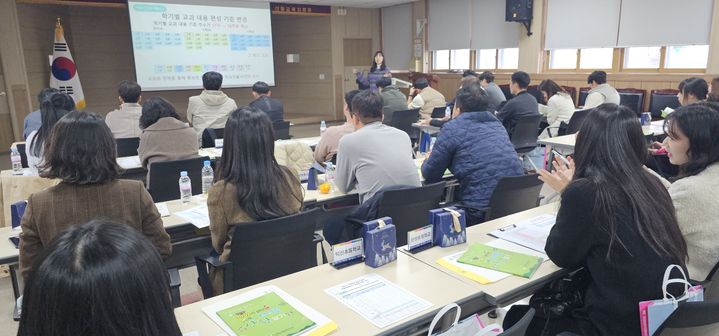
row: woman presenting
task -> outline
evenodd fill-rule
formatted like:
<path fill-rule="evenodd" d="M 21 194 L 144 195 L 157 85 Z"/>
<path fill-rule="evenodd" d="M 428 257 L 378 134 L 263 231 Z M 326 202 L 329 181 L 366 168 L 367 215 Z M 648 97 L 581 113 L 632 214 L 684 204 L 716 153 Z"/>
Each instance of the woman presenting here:
<path fill-rule="evenodd" d="M 377 51 L 374 55 L 372 65 L 366 77 L 363 72 L 359 72 L 355 71 L 356 81 L 360 90 L 370 88 L 373 92 L 377 92 L 377 87 L 376 83 L 380 78 L 385 77 L 391 77 L 391 73 L 389 68 L 385 64 L 385 60 L 384 55 L 382 51 Z"/>

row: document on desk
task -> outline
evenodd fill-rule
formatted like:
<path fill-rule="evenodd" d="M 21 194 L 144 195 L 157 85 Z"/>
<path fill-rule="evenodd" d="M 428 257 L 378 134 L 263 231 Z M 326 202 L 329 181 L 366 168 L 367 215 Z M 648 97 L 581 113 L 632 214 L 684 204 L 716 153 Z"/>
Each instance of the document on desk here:
<path fill-rule="evenodd" d="M 500 228 L 489 233 L 489 235 L 529 248 L 545 254 L 545 245 L 550 232 L 556 220 L 556 214 L 544 214 L 515 224 Z"/>
<path fill-rule="evenodd" d="M 162 217 L 166 217 L 171 215 L 170 211 L 167 205 L 167 203 L 163 202 L 159 202 L 161 203 L 155 203 L 155 205 L 157 209 L 161 216 Z"/>
<path fill-rule="evenodd" d="M 407 318 L 431 307 L 432 303 L 420 298 L 401 287 L 376 274 L 368 274 L 325 290 L 330 295 L 366 319 L 379 328 L 383 328 L 394 323 Z"/>
<path fill-rule="evenodd" d="M 177 212 L 176 211 L 175 215 L 187 220 L 198 228 L 204 228 L 209 226 L 209 215 L 208 208 L 206 204 L 186 210 Z"/>
<path fill-rule="evenodd" d="M 129 169 L 138 168 L 142 166 L 139 156 L 130 156 L 128 157 L 118 157 L 117 160 L 118 165 L 124 169 Z"/>

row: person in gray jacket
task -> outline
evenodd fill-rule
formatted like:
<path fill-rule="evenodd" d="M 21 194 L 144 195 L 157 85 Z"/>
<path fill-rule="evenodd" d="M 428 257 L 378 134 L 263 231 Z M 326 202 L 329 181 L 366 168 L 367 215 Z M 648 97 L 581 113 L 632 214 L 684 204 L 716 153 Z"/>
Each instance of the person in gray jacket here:
<path fill-rule="evenodd" d="M 603 71 L 594 71 L 588 76 L 587 81 L 591 88 L 585 101 L 583 109 L 590 109 L 605 103 L 611 103 L 619 105 L 620 103 L 620 96 L 616 89 L 608 84 L 607 83 L 607 74 Z"/>
<path fill-rule="evenodd" d="M 488 96 L 488 104 L 489 102 L 488 111 L 492 112 L 497 111 L 507 100 L 504 94 L 494 81 L 495 77 L 493 73 L 489 71 L 485 71 L 478 76 L 479 81 L 482 88 L 487 92 Z"/>
<path fill-rule="evenodd" d="M 406 102 L 407 98 L 405 94 L 401 92 L 397 86 L 391 85 L 391 78 L 384 77 L 375 82 L 380 89 L 383 105 L 382 111 L 384 117 L 383 124 L 390 125 L 392 120 L 392 116 L 394 112 L 399 111 L 406 110 L 407 108 Z"/>

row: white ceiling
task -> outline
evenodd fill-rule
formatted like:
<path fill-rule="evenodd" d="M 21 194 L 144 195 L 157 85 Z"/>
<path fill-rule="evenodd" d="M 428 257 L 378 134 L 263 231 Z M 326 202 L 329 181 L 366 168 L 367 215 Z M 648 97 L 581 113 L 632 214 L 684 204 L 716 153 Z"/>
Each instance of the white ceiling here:
<path fill-rule="evenodd" d="M 316 5 L 339 6 L 354 8 L 379 8 L 417 1 L 418 0 L 293 0 L 281 1 L 259 0 L 251 0 L 249 1 L 264 2 L 276 2 L 300 4 Z"/>

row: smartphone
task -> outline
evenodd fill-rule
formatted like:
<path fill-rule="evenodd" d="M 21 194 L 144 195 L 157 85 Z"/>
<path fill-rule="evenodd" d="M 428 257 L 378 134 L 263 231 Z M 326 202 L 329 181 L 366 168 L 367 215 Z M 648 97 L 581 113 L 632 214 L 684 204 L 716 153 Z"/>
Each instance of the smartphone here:
<path fill-rule="evenodd" d="M 565 165 L 569 166 L 570 164 L 567 158 L 555 150 L 552 150 L 552 153 L 562 161 Z"/>
<path fill-rule="evenodd" d="M 17 248 L 19 248 L 20 240 L 20 238 L 18 237 L 9 237 L 10 242 Z"/>

